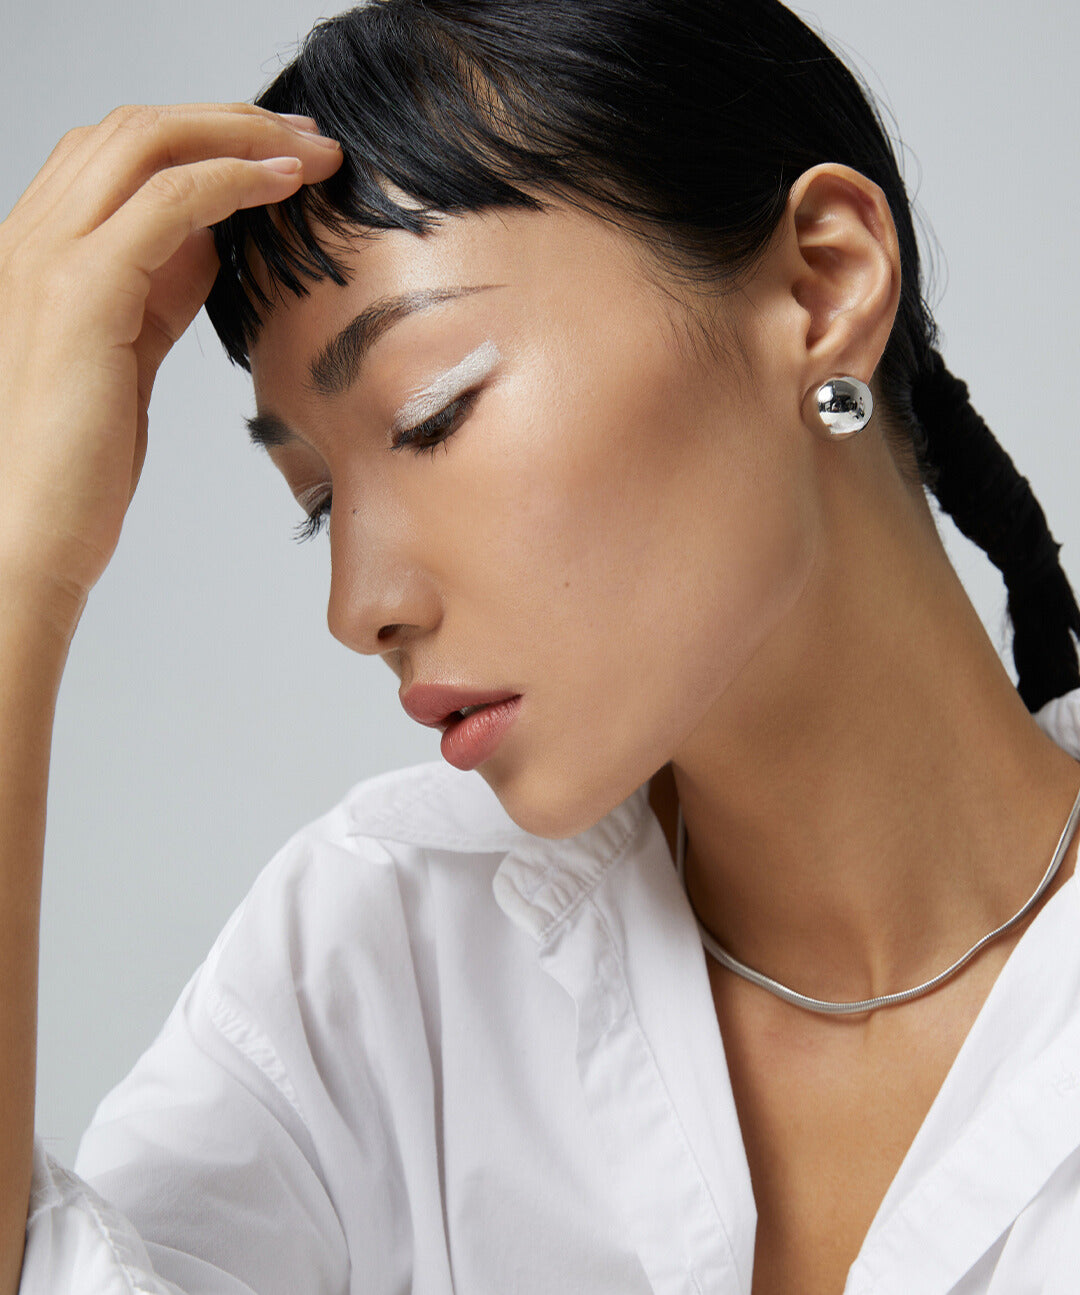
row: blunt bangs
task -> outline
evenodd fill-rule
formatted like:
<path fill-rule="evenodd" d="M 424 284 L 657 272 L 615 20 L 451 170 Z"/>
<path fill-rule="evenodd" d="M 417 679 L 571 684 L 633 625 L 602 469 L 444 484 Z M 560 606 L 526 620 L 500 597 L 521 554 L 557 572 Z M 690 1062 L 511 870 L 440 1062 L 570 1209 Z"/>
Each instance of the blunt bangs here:
<path fill-rule="evenodd" d="M 295 58 L 254 102 L 270 111 L 307 114 L 344 147 L 344 163 L 328 181 L 305 187 L 275 206 L 242 209 L 212 228 L 221 267 L 205 307 L 231 361 L 249 370 L 248 347 L 256 338 L 275 289 L 305 296 L 308 281 L 348 282 L 335 238 L 347 246 L 375 231 L 399 229 L 422 235 L 439 223 L 439 215 L 498 207 L 543 210 L 546 202 L 517 185 L 536 187 L 591 210 L 611 206 L 638 217 L 642 207 L 602 184 L 582 165 L 575 133 L 549 106 L 569 95 L 583 114 L 591 108 L 581 96 L 580 78 L 604 52 L 582 50 L 592 21 L 576 37 L 565 32 L 569 6 L 534 4 L 526 42 L 503 5 L 472 27 L 458 18 L 451 33 L 433 5 L 373 2 L 320 22 L 304 39 Z M 551 83 L 554 67 L 577 64 L 559 95 Z M 418 201 L 416 207 L 400 205 L 386 193 L 385 180 Z M 271 294 L 256 280 L 249 260 L 253 252 L 263 263 Z M 535 44 L 535 63 L 527 56 Z"/>

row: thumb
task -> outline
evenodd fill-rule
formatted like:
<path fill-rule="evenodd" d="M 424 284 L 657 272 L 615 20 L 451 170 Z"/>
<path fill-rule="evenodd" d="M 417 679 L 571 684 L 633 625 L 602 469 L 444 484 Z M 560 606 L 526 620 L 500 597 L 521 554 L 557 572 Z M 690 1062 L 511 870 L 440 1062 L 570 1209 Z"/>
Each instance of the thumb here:
<path fill-rule="evenodd" d="M 136 345 L 142 375 L 152 378 L 167 352 L 194 319 L 210 291 L 220 265 L 210 229 L 201 228 L 192 232 L 172 257 L 153 274 L 145 306 L 143 327 Z"/>

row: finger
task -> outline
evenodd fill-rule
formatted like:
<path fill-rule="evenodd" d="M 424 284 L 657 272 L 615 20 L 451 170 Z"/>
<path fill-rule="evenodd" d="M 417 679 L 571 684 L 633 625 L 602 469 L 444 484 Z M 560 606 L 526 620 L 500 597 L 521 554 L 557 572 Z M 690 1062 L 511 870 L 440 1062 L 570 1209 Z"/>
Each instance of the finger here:
<path fill-rule="evenodd" d="M 129 507 L 140 479 L 145 460 L 148 441 L 148 411 L 146 415 L 141 414 L 136 434 L 128 498 Z"/>
<path fill-rule="evenodd" d="M 93 127 L 75 127 L 68 131 L 57 143 L 44 163 L 11 210 L 11 214 L 18 212 L 28 205 L 32 199 L 46 187 L 49 180 L 60 170 L 62 163 L 74 156 L 86 134 L 92 131 Z"/>
<path fill-rule="evenodd" d="M 311 136 L 316 127 L 312 118 L 276 114 L 250 104 L 201 104 L 125 105 L 115 109 L 96 125 L 76 128 L 63 137 L 15 208 L 36 224 L 46 219 L 53 210 L 63 214 L 65 233 L 87 232 L 120 205 L 114 193 L 120 189 L 129 197 L 150 174 L 150 168 L 137 179 L 103 175 L 99 165 L 87 172 L 108 142 L 118 143 L 116 136 L 136 141 L 140 133 L 139 122 L 174 119 L 179 125 L 186 119 L 213 117 L 227 132 L 205 143 L 206 128 L 202 156 L 226 153 L 243 156 L 256 154 L 249 146 L 227 147 L 227 141 L 244 140 L 244 131 L 253 129 L 251 123 L 272 123 L 285 130 L 276 138 L 290 142 L 262 152 L 262 156 L 295 152 L 296 137 Z M 102 185 L 113 190 L 113 196 L 100 203 L 99 217 L 95 223 L 79 219 L 79 198 L 73 187 L 80 176 L 92 187 L 96 174 L 99 191 Z M 187 160 L 196 160 L 189 149 Z M 141 134 L 149 134 L 144 124 Z M 169 165 L 167 158 L 159 165 Z"/>
<path fill-rule="evenodd" d="M 193 232 L 219 222 L 238 209 L 275 203 L 295 192 L 305 178 L 299 158 L 257 160 L 214 158 L 155 172 L 119 210 L 81 242 L 83 250 L 98 264 L 115 266 L 119 277 L 124 266 L 131 270 L 131 280 L 123 286 L 138 313 L 129 312 L 128 323 L 138 325 L 119 341 L 134 342 L 141 328 L 143 308 L 151 276 L 177 252 Z M 285 171 L 274 169 L 277 164 L 294 168 Z"/>
<path fill-rule="evenodd" d="M 212 233 L 207 229 L 198 229 L 187 238 L 176 253 L 155 273 L 145 302 L 143 325 L 136 347 L 140 372 L 140 387 L 149 388 L 164 357 L 194 319 L 210 291 L 220 265 L 215 249 Z"/>
<path fill-rule="evenodd" d="M 62 194 L 56 194 L 64 212 L 63 230 L 72 237 L 86 234 L 112 216 L 156 172 L 213 157 L 264 158 L 287 155 L 299 155 L 311 180 L 327 178 L 340 164 L 342 153 L 338 144 L 320 144 L 316 132 L 302 130 L 273 113 L 247 105 L 165 105 L 117 110 L 111 131 L 105 131 L 83 155 Z"/>

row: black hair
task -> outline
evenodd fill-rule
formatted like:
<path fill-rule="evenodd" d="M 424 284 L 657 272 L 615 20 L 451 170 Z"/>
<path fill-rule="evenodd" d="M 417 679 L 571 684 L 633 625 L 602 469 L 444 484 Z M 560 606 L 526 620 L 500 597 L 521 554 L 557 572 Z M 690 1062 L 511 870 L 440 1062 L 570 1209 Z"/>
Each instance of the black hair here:
<path fill-rule="evenodd" d="M 248 350 L 277 291 L 307 294 L 306 281 L 348 282 L 344 264 L 335 257 L 334 239 L 352 242 L 369 230 L 400 229 L 423 235 L 446 215 L 499 207 L 543 210 L 545 193 L 612 220 L 632 234 L 674 280 L 718 300 L 753 271 L 780 223 L 791 187 L 804 170 L 826 161 L 851 166 L 882 188 L 894 219 L 901 258 L 901 292 L 895 322 L 876 375 L 890 445 L 909 484 L 930 489 L 962 533 L 986 551 L 1005 579 L 1019 693 L 1030 711 L 1080 684 L 1074 633 L 1080 637 L 1080 612 L 1039 503 L 940 357 L 936 322 L 927 301 L 910 203 L 885 125 L 870 91 L 809 26 L 777 0 L 375 0 L 319 22 L 255 103 L 272 111 L 306 114 L 344 147 L 344 163 L 334 175 L 270 208 L 242 209 L 213 228 L 221 266 L 205 308 L 231 360 L 249 369 Z M 247 256 L 258 253 L 269 279 L 269 294 L 255 279 Z M 400 206 L 386 192 L 387 179 L 418 205 Z M 311 219 L 329 231 L 316 239 Z"/>

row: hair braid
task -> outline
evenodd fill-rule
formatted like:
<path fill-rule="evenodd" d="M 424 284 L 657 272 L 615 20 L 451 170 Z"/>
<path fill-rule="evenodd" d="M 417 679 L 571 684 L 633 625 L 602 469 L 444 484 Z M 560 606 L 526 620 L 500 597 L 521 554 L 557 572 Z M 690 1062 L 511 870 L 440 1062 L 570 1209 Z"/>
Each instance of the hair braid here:
<path fill-rule="evenodd" d="M 343 146 L 345 161 L 333 176 L 275 204 L 240 209 L 213 227 L 220 269 L 205 308 L 231 359 L 250 371 L 250 349 L 280 293 L 305 296 L 309 280 L 350 281 L 354 268 L 342 253 L 356 238 L 386 229 L 425 235 L 448 215 L 504 210 L 544 211 L 551 196 L 603 214 L 642 241 L 676 283 L 711 293 L 753 274 L 780 224 L 793 184 L 809 168 L 827 161 L 848 165 L 882 188 L 896 225 L 901 268 L 897 318 L 877 370 L 882 405 L 909 441 L 894 445 L 906 476 L 910 461 L 965 535 L 983 548 L 1005 577 L 1020 695 L 1031 711 L 1080 684 L 1072 631 L 1080 637 L 1080 614 L 1040 506 L 936 352 L 937 329 L 927 300 L 911 203 L 884 117 L 868 88 L 813 29 L 778 0 L 535 0 L 389 0 L 355 6 L 313 27 L 294 58 L 255 100 L 261 108 L 310 115 Z M 386 179 L 409 200 L 403 204 L 386 192 Z M 267 270 L 267 292 L 248 254 Z"/>
<path fill-rule="evenodd" d="M 1061 547 L 1053 538 L 1042 509 L 1029 484 L 971 404 L 967 385 L 948 371 L 938 350 L 930 349 L 929 360 L 912 384 L 911 406 L 927 434 L 928 485 L 960 531 L 982 549 L 1002 574 L 1008 592 L 1007 611 L 1013 627 L 1012 653 L 1018 676 L 1018 692 L 1031 713 L 1080 684 L 1080 670 L 1071 632 L 1080 637 L 1080 608 L 1057 556 Z"/>

